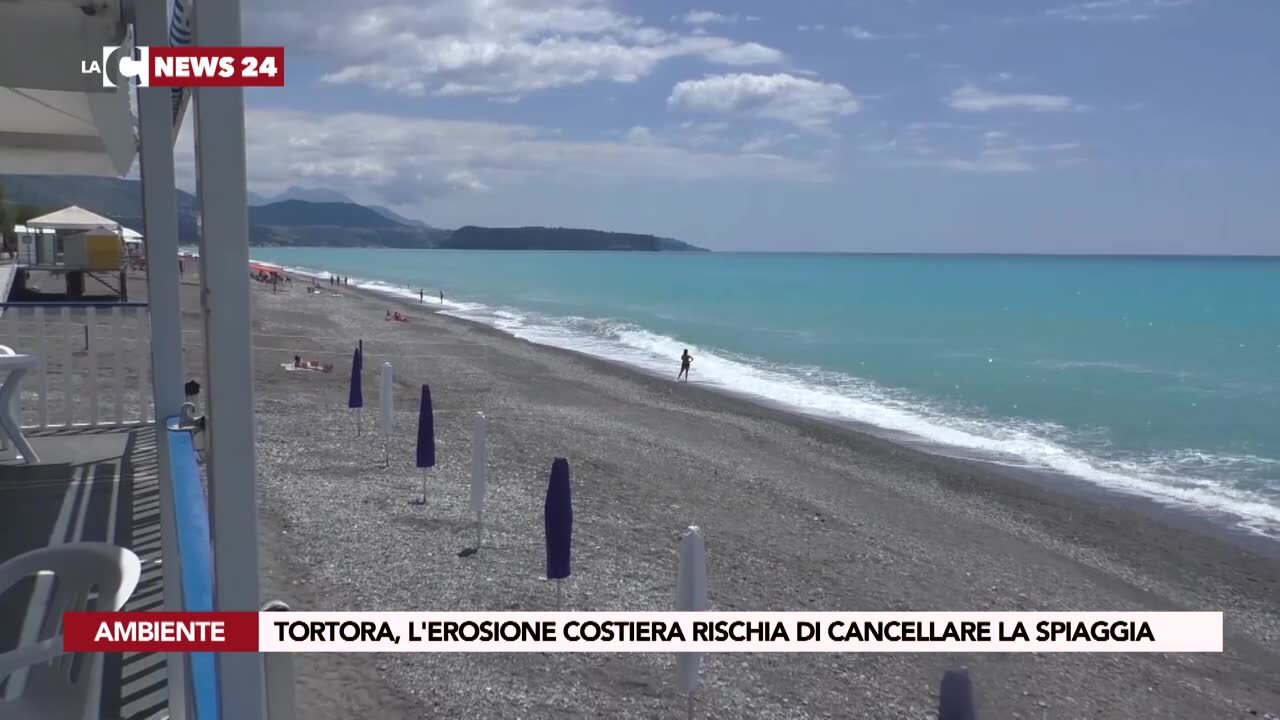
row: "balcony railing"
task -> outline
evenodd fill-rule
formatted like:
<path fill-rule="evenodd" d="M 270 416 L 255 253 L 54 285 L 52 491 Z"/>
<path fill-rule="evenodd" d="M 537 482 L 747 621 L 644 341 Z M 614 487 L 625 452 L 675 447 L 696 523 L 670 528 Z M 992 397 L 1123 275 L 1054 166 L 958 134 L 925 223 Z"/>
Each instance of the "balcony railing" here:
<path fill-rule="evenodd" d="M 42 365 L 25 377 L 21 390 L 22 426 L 26 428 L 115 427 L 154 422 L 154 413 L 151 383 L 149 322 L 146 302 L 25 302 L 21 303 L 0 303 L 0 343 L 39 358 Z"/>

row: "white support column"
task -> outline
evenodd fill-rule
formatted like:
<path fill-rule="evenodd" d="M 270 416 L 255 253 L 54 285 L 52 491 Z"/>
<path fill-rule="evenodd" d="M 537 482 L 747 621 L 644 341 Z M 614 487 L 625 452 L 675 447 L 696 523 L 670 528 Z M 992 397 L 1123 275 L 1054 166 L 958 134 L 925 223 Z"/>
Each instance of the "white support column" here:
<path fill-rule="evenodd" d="M 215 572 L 214 603 L 218 611 L 257 611 L 260 603 L 258 577 L 254 407 L 249 274 L 244 101 L 242 88 L 200 88 L 195 91 L 196 162 L 201 213 L 200 259 L 205 338 L 204 354 L 207 377 L 208 468 L 212 541 Z M 227 720 L 263 720 L 265 713 L 262 658 L 256 654 L 218 654 L 221 716 Z M 194 4 L 193 30 L 196 46 L 242 46 L 240 0 L 198 0 Z"/>
<path fill-rule="evenodd" d="M 147 265 L 148 315 L 150 322 L 150 345 L 158 467 L 165 610 L 177 611 L 183 608 L 182 580 L 172 482 L 172 468 L 164 419 L 178 414 L 184 401 L 182 335 L 178 262 L 178 234 L 172 113 L 169 88 L 139 88 L 137 92 L 139 120 L 140 156 Z M 138 0 L 134 6 L 135 33 L 139 45 L 167 45 L 166 0 Z M 170 720 L 184 720 L 189 716 L 186 666 L 182 653 L 166 654 L 167 687 Z M 139 391 L 143 423 L 146 419 L 145 393 Z M 137 330 L 142 330 L 140 316 Z"/>

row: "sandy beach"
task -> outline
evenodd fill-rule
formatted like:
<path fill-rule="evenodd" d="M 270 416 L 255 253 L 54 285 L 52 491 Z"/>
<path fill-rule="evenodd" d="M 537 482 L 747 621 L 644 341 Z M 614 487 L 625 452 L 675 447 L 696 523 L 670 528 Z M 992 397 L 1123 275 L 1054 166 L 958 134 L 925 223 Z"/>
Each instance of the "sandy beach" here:
<path fill-rule="evenodd" d="M 937 680 L 945 669 L 966 665 L 974 674 L 981 718 L 1280 718 L 1280 554 L 1270 544 L 1237 541 L 1222 532 L 1140 503 L 1116 502 L 1108 494 L 1067 491 L 974 463 L 937 457 L 835 424 L 756 404 L 695 383 L 678 384 L 584 356 L 517 340 L 484 326 L 432 313 L 432 307 L 344 287 L 312 296 L 296 281 L 287 293 L 253 282 L 261 558 L 264 595 L 303 610 L 541 610 L 554 608 L 554 588 L 543 580 L 542 502 L 552 458 L 567 456 L 574 469 L 575 573 L 564 594 L 569 609 L 660 610 L 672 607 L 678 538 L 687 525 L 699 525 L 707 538 L 712 607 L 725 610 L 1224 610 L 1227 649 L 1222 655 L 715 655 L 706 657 L 698 718 L 935 718 Z M 298 655 L 299 718 L 683 718 L 683 700 L 674 689 L 674 659 L 663 655 L 401 655 Z M 477 410 L 489 417 L 490 483 L 486 534 L 479 554 L 458 557 L 475 536 L 467 508 L 471 422 Z M 441 465 L 431 473 L 426 507 L 409 504 L 421 489 L 412 456 L 419 386 L 431 384 Z M 378 369 L 385 360 L 395 364 L 397 423 L 386 468 L 376 422 Z M 365 414 L 360 438 L 346 400 L 350 358 L 357 338 L 365 340 Z M 197 285 L 190 271 L 184 281 L 188 369 L 199 375 Z M 284 371 L 294 355 L 336 365 L 333 373 Z M 407 324 L 384 321 L 389 308 L 410 314 Z"/>

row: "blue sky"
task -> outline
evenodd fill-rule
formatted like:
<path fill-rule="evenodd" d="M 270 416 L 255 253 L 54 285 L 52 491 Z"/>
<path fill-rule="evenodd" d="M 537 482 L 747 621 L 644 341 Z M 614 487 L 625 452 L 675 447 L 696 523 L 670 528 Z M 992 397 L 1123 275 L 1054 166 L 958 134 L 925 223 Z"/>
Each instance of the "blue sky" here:
<path fill-rule="evenodd" d="M 1280 5 L 1266 0 L 835 0 L 678 4 L 596 0 L 469 0 L 407 1 L 247 0 L 247 40 L 286 46 L 287 88 L 249 91 L 247 124 L 251 189 L 268 195 L 291 185 L 332 188 L 440 226 L 544 224 L 655 233 L 718 249 L 871 251 L 1280 252 L 1280 53 L 1274 40 Z"/>

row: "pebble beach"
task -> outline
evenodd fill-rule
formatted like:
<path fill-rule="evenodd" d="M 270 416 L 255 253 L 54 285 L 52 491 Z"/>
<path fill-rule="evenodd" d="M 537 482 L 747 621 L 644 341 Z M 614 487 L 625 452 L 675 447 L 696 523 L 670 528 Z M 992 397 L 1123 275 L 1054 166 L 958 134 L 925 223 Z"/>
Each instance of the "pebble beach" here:
<path fill-rule="evenodd" d="M 1244 542 L 1149 507 L 1035 482 L 984 464 L 938 457 L 833 423 L 754 403 L 707 387 L 666 378 L 510 337 L 492 328 L 435 313 L 431 306 L 345 286 L 308 294 L 299 275 L 284 292 L 253 282 L 260 560 L 264 594 L 300 610 L 554 610 L 555 586 L 543 579 L 542 504 L 552 459 L 563 455 L 572 463 L 575 505 L 574 574 L 563 589 L 570 610 L 662 610 L 672 608 L 679 536 L 692 524 L 705 534 L 712 610 L 1223 610 L 1226 618 L 1226 651 L 1220 655 L 723 654 L 706 656 L 696 718 L 936 718 L 937 684 L 943 670 L 964 666 L 973 672 L 981 718 L 1280 718 L 1280 553 L 1270 544 Z M 684 718 L 684 699 L 675 689 L 674 657 L 654 654 L 297 655 L 299 718 Z M 485 533 L 479 552 L 459 556 L 475 539 L 474 518 L 468 514 L 471 427 L 478 411 L 488 418 L 489 480 Z M 429 383 L 435 404 L 438 466 L 428 473 L 428 502 L 418 506 L 422 475 L 413 462 L 420 385 Z M 378 370 L 386 360 L 395 365 L 395 425 L 385 465 L 383 438 L 377 431 Z M 183 284 L 187 370 L 200 376 L 198 284 L 190 271 Z M 346 402 L 351 356 L 358 338 L 365 342 L 364 409 L 360 432 Z M 294 356 L 335 366 L 332 373 L 285 370 Z M 408 314 L 408 323 L 384 321 L 387 310 Z"/>

